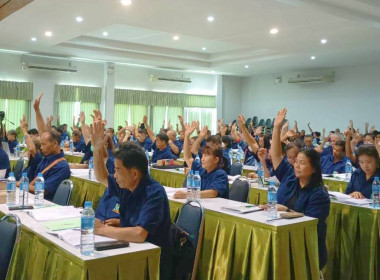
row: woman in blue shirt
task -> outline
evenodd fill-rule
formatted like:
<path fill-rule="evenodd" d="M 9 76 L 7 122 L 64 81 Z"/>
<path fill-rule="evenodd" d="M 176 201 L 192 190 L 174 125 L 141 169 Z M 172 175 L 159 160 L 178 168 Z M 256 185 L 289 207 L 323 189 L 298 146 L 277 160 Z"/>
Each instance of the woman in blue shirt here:
<path fill-rule="evenodd" d="M 202 149 L 202 155 L 201 164 L 194 161 L 190 151 L 189 138 L 197 126 L 194 121 L 193 124 L 187 127 L 185 133 L 183 152 L 184 152 L 184 158 L 189 168 L 194 171 L 199 171 L 201 178 L 201 190 L 200 194 L 202 198 L 209 198 L 220 197 L 228 199 L 229 191 L 228 177 L 226 171 L 222 169 L 225 164 L 225 160 L 223 156 L 222 149 L 216 145 L 208 144 Z M 187 198 L 187 191 L 178 191 L 174 194 L 174 198 Z"/>
<path fill-rule="evenodd" d="M 327 251 L 325 243 L 326 239 L 326 219 L 329 215 L 330 203 L 329 195 L 323 186 L 319 153 L 316 150 L 304 149 L 299 152 L 295 161 L 294 168 L 283 158 L 282 153 L 280 137 L 280 132 L 281 126 L 286 116 L 287 110 L 284 108 L 278 113 L 274 123 L 271 152 L 273 165 L 274 169 L 274 173 L 280 182 L 280 185 L 277 193 L 278 211 L 292 211 L 301 212 L 308 216 L 313 217 L 318 219 L 317 231 L 318 235 L 319 263 L 320 270 L 324 267 L 327 261 Z"/>
<path fill-rule="evenodd" d="M 371 145 L 362 145 L 357 149 L 356 157 L 358 160 L 360 168 L 354 171 L 349 182 L 345 192 L 347 194 L 354 198 L 361 199 L 367 198 L 371 198 L 372 192 L 372 184 L 375 177 L 380 177 L 380 163 L 378 151 L 376 150 L 375 146 Z"/>

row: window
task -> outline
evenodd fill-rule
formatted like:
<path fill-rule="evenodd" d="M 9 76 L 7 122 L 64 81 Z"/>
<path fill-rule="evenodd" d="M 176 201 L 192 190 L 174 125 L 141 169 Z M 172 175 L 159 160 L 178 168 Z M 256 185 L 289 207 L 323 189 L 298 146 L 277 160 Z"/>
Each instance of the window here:
<path fill-rule="evenodd" d="M 124 127 L 126 125 L 125 122 L 127 120 L 129 125 L 138 124 L 139 122 L 142 123 L 144 115 L 148 115 L 148 106 L 140 105 L 117 104 L 116 104 L 115 103 L 114 120 L 114 127 L 116 131 L 119 125 Z"/>
<path fill-rule="evenodd" d="M 183 108 L 181 107 L 158 106 L 157 106 L 153 106 L 151 112 L 152 110 L 153 124 L 152 128 L 155 133 L 158 133 L 163 124 L 166 129 L 167 127 L 170 119 L 170 122 L 174 130 L 176 130 L 176 124 L 179 124 L 178 115 L 183 115 Z"/>
<path fill-rule="evenodd" d="M 206 124 L 213 135 L 217 132 L 217 118 L 216 109 L 214 108 L 185 108 L 184 111 L 185 111 L 184 118 L 185 123 L 190 123 L 193 121 L 200 121 L 200 125 L 201 129 Z"/>
<path fill-rule="evenodd" d="M 6 99 L 0 99 L 0 111 L 4 111 L 5 113 L 5 118 L 9 121 L 5 121 L 6 126 L 7 130 L 14 129 L 15 129 L 20 126 L 20 120 L 23 114 L 24 116 L 25 114 L 28 124 L 29 122 L 30 101 L 26 100 Z"/>
<path fill-rule="evenodd" d="M 67 124 L 70 128 L 71 124 L 72 126 L 73 116 L 75 116 L 75 123 L 79 122 L 78 121 L 79 115 L 81 111 L 85 111 L 86 120 L 89 120 L 91 114 L 93 114 L 93 110 L 98 109 L 99 109 L 99 105 L 96 103 L 88 103 L 76 101 L 74 102 L 59 102 L 58 111 L 59 116 L 60 114 L 60 124 Z"/>

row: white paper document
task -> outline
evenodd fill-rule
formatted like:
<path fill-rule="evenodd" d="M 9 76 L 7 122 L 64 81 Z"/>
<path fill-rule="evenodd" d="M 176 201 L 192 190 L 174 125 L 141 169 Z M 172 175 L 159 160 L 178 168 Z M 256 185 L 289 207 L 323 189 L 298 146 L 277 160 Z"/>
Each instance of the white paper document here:
<path fill-rule="evenodd" d="M 27 212 L 36 220 L 39 221 L 47 221 L 63 219 L 80 217 L 82 209 L 76 208 L 72 206 L 62 206 L 58 207 L 50 207 L 38 209 L 35 209 Z"/>
<path fill-rule="evenodd" d="M 68 244 L 75 247 L 79 247 L 80 245 L 80 240 L 81 232 L 80 230 L 68 229 L 69 230 L 65 230 L 50 232 L 49 233 L 56 236 Z M 116 240 L 114 239 L 98 235 L 95 235 L 95 243 L 99 242 L 114 241 Z"/>

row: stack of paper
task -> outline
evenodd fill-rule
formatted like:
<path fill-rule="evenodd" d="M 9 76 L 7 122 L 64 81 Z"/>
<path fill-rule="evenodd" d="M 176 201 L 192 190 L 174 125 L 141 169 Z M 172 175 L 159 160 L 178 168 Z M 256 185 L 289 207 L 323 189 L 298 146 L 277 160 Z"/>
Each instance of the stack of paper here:
<path fill-rule="evenodd" d="M 341 202 L 350 204 L 363 205 L 367 205 L 371 203 L 371 200 L 367 199 L 359 199 L 351 198 L 351 196 L 337 192 L 330 191 L 329 193 L 330 197 L 331 197 Z"/>
<path fill-rule="evenodd" d="M 77 218 L 81 216 L 81 209 L 75 208 L 72 206 L 61 206 L 59 207 L 52 207 L 37 209 L 29 211 L 28 212 L 35 220 L 40 221 L 47 221 L 72 218 Z"/>
<path fill-rule="evenodd" d="M 243 214 L 253 212 L 260 211 L 264 210 L 258 206 L 250 204 L 242 203 L 243 204 L 229 205 L 226 206 L 220 208 L 226 211 L 231 211 L 237 213 Z"/>
<path fill-rule="evenodd" d="M 63 230 L 52 232 L 49 234 L 55 235 L 60 239 L 67 243 L 67 244 L 71 245 L 75 247 L 79 247 L 80 245 L 80 240 L 81 234 L 80 230 L 66 229 L 68 230 Z M 114 241 L 116 240 L 103 236 L 95 235 L 95 243 L 99 242 Z"/>

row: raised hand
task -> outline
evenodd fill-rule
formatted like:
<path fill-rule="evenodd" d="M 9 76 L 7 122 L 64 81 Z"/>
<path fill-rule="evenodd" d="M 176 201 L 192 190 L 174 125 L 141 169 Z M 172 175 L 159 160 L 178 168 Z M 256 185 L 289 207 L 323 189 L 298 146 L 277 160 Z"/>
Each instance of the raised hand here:
<path fill-rule="evenodd" d="M 79 117 L 79 121 L 82 123 L 86 122 L 85 121 L 85 113 L 82 111 L 81 110 Z"/>
<path fill-rule="evenodd" d="M 196 123 L 194 120 L 191 125 L 187 124 L 185 126 L 185 135 L 187 138 L 193 133 L 195 129 L 197 124 Z"/>
<path fill-rule="evenodd" d="M 257 155 L 260 161 L 265 161 L 267 157 L 267 149 L 263 148 L 261 148 L 258 150 L 258 154 Z"/>
<path fill-rule="evenodd" d="M 40 102 L 42 98 L 43 94 L 43 92 L 41 92 L 39 96 L 38 95 L 37 99 L 35 99 L 33 106 L 35 110 L 36 111 L 40 109 L 39 106 L 40 106 Z"/>
<path fill-rule="evenodd" d="M 148 118 L 145 114 L 143 118 L 143 123 L 146 124 L 147 124 Z"/>
<path fill-rule="evenodd" d="M 206 135 L 207 135 L 208 129 L 207 125 L 205 125 L 202 129 L 199 134 L 199 136 L 201 139 L 205 139 Z"/>
<path fill-rule="evenodd" d="M 278 111 L 277 115 L 274 122 L 274 127 L 281 127 L 281 126 L 283 122 L 286 117 L 287 109 L 285 108 L 281 109 L 283 110 Z"/>
<path fill-rule="evenodd" d="M 369 132 L 369 133 L 373 133 L 375 130 L 375 126 L 371 126 L 371 128 Z"/>
<path fill-rule="evenodd" d="M 52 124 L 53 116 L 49 116 L 51 117 L 47 117 L 46 120 L 46 125 L 48 130 L 50 130 L 52 128 Z"/>
<path fill-rule="evenodd" d="M 22 130 L 23 134 L 26 134 L 28 129 L 28 126 L 25 115 L 23 115 L 22 119 L 20 121 L 20 126 Z"/>
<path fill-rule="evenodd" d="M 369 129 L 368 128 L 369 126 L 369 122 L 365 122 L 365 128 Z"/>
<path fill-rule="evenodd" d="M 292 129 L 288 131 L 287 130 L 286 137 L 289 138 L 294 137 L 296 134 L 296 132 Z"/>
<path fill-rule="evenodd" d="M 353 121 L 351 120 L 349 121 L 350 127 L 351 128 L 353 129 Z"/>
<path fill-rule="evenodd" d="M 227 125 L 222 125 L 221 129 L 220 127 L 220 132 L 222 136 L 226 135 L 227 129 L 228 128 Z"/>
<path fill-rule="evenodd" d="M 181 124 L 182 123 L 184 122 L 183 116 L 179 115 L 178 114 L 178 118 Z"/>
<path fill-rule="evenodd" d="M 246 120 L 244 116 L 245 115 L 240 114 L 238 115 L 238 119 L 239 127 L 241 128 L 245 127 Z"/>
<path fill-rule="evenodd" d="M 218 126 L 219 126 L 223 125 L 224 121 L 223 119 L 218 119 Z"/>
<path fill-rule="evenodd" d="M 257 135 L 255 136 L 260 135 L 261 135 L 262 131 L 262 127 L 261 126 L 257 127 L 257 128 L 254 133 L 254 135 Z"/>
<path fill-rule="evenodd" d="M 104 147 L 105 145 L 105 132 L 104 134 L 105 125 L 104 121 L 101 118 L 97 112 L 96 114 L 94 109 L 95 116 L 91 115 L 93 118 L 93 123 L 91 129 L 90 127 L 91 133 L 91 144 L 94 149 L 100 149 Z"/>

